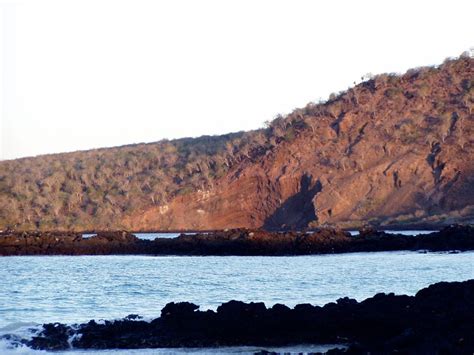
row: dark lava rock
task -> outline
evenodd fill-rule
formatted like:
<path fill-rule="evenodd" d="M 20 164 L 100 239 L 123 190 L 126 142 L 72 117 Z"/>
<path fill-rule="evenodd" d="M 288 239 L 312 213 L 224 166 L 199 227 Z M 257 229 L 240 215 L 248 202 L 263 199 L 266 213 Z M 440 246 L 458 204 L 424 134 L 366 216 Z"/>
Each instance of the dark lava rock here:
<path fill-rule="evenodd" d="M 69 348 L 68 338 L 74 334 L 74 330 L 70 327 L 63 324 L 56 323 L 43 324 L 43 330 L 40 337 L 35 338 L 35 347 L 38 348 L 52 350 L 61 350 Z"/>
<path fill-rule="evenodd" d="M 58 232 L 5 232 L 0 235 L 0 255 L 101 255 L 124 254 L 173 255 L 301 255 L 331 253 L 380 251 L 407 250 L 456 251 L 474 250 L 474 227 L 454 225 L 426 235 L 410 236 L 399 234 L 389 234 L 369 228 L 362 229 L 359 236 L 352 236 L 347 232 L 339 229 L 323 228 L 310 233 L 302 232 L 286 232 L 282 233 L 259 230 L 236 229 L 205 234 L 187 235 L 183 234 L 176 238 L 157 238 L 153 240 L 141 240 L 127 231 L 107 232 L 99 232 L 93 237 L 83 238 L 81 234 Z"/>
<path fill-rule="evenodd" d="M 334 349 L 327 353 L 334 354 L 344 353 L 351 354 L 472 354 L 474 350 L 474 280 L 460 282 L 441 282 L 421 290 L 414 296 L 387 294 L 378 294 L 361 302 L 346 297 L 323 307 L 301 304 L 291 309 L 283 305 L 278 305 L 268 308 L 262 303 L 246 303 L 238 301 L 230 301 L 219 306 L 216 311 L 199 311 L 198 306 L 188 302 L 170 303 L 163 308 L 161 317 L 149 322 L 128 318 L 99 325 L 94 321 L 79 325 L 45 324 L 43 332 L 26 343 L 34 349 L 54 350 L 67 349 L 69 345 L 67 339 L 74 335 L 72 342 L 74 348 L 87 349 L 186 347 L 243 346 L 247 345 L 262 346 L 279 346 L 299 344 L 339 344 L 348 346 L 343 350 Z"/>

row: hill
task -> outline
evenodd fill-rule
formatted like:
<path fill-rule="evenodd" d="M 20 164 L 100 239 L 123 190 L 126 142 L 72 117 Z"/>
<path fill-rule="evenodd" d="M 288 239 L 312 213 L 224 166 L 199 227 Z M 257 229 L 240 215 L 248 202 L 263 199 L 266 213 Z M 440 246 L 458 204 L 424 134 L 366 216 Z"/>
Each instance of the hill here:
<path fill-rule="evenodd" d="M 376 224 L 409 224 L 465 222 L 474 221 L 474 59 L 464 56 L 438 66 L 413 69 L 402 75 L 383 74 L 366 81 L 319 104 L 310 104 L 284 117 L 279 116 L 264 129 L 217 136 L 209 136 L 35 157 L 0 162 L 0 228 L 90 230 L 123 228 L 137 230 L 213 229 L 237 227 L 298 228 L 328 224 L 354 226 L 369 222 Z"/>

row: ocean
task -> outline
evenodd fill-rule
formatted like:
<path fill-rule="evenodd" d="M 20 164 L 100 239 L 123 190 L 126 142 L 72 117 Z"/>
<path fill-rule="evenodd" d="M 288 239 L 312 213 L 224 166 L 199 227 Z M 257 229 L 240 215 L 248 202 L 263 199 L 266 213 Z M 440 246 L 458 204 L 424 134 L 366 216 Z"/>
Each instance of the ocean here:
<path fill-rule="evenodd" d="M 447 252 L 427 252 L 398 251 L 394 252 L 383 252 L 271 257 L 251 256 L 18 256 L 0 257 L 0 336 L 10 334 L 10 339 L 0 339 L 0 353 L 31 353 L 30 349 L 16 346 L 15 336 L 31 336 L 42 328 L 40 324 L 50 322 L 74 323 L 105 319 L 109 320 L 122 318 L 130 314 L 138 314 L 148 319 L 158 317 L 162 308 L 169 302 L 188 301 L 200 305 L 200 309 L 215 309 L 222 303 L 233 299 L 245 301 L 264 302 L 268 307 L 280 302 L 292 307 L 300 302 L 322 305 L 346 296 L 361 300 L 380 292 L 413 295 L 420 289 L 438 281 L 460 281 L 474 278 L 474 252 L 451 253 Z M 261 348 L 241 347 L 221 349 L 186 349 L 181 351 L 201 353 L 251 353 Z M 317 351 L 322 349 L 308 345 L 280 351 Z M 178 349 L 153 349 L 147 353 L 160 354 L 177 353 Z M 126 353 L 117 350 L 82 353 Z"/>

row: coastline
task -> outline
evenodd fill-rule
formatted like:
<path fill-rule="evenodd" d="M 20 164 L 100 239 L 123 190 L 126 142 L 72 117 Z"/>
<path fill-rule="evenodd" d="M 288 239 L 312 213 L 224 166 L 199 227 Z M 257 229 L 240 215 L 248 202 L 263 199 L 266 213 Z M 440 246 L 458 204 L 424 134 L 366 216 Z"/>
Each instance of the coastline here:
<path fill-rule="evenodd" d="M 238 229 L 188 235 L 182 234 L 175 238 L 157 238 L 153 240 L 142 240 L 127 231 L 99 232 L 92 237 L 84 238 L 81 233 L 53 231 L 49 232 L 22 232 L 8 231 L 0 233 L 0 256 L 25 255 L 122 255 L 126 254 L 141 255 L 251 255 L 259 256 L 302 255 L 356 252 L 394 251 L 405 250 L 444 251 L 459 251 L 474 250 L 474 227 L 469 225 L 453 225 L 436 232 L 414 236 L 399 234 L 390 234 L 370 228 L 361 229 L 356 237 L 341 229 L 323 228 L 313 232 L 269 232 L 261 230 Z"/>
<path fill-rule="evenodd" d="M 328 354 L 381 353 L 435 353 L 441 351 L 460 354 L 473 353 L 474 344 L 474 280 L 459 282 L 441 282 L 422 289 L 414 296 L 387 294 L 377 294 L 360 302 L 346 297 L 321 307 L 308 304 L 298 304 L 293 309 L 279 303 L 268 309 L 264 303 L 248 303 L 233 301 L 221 304 L 216 311 L 199 311 L 199 306 L 188 302 L 169 303 L 162 309 L 161 316 L 148 322 L 137 315 L 130 315 L 121 320 L 98 322 L 92 320 L 87 323 L 71 325 L 56 323 L 44 324 L 42 332 L 30 340 L 23 340 L 22 343 L 34 349 L 43 350 L 89 349 L 128 349 L 237 346 L 253 345 L 266 346 L 280 346 L 300 344 L 340 344 L 335 349 L 329 350 Z"/>

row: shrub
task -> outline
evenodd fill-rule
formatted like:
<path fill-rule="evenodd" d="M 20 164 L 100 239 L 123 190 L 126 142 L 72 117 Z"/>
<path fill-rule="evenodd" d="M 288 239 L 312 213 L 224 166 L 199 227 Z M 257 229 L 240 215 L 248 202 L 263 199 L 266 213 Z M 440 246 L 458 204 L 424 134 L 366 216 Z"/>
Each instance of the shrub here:
<path fill-rule="evenodd" d="M 403 91 L 399 88 L 389 88 L 385 90 L 384 94 L 387 98 L 392 99 L 392 100 L 400 97 L 403 96 Z"/>

